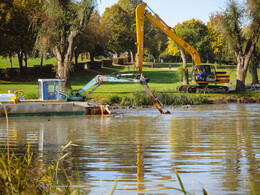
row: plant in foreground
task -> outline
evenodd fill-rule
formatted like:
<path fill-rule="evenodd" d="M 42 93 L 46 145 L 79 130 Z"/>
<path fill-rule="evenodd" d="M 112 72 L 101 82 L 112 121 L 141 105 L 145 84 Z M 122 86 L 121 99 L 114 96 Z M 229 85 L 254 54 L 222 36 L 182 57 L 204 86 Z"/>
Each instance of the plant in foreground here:
<path fill-rule="evenodd" d="M 36 161 L 32 161 L 33 154 L 30 149 L 30 143 L 28 146 L 26 153 L 21 155 L 12 153 L 11 155 L 4 150 L 0 150 L 0 194 L 48 194 L 58 192 L 62 192 L 58 185 L 58 171 L 60 163 L 69 153 L 63 154 L 64 150 L 71 145 L 71 142 L 62 148 L 60 152 L 59 157 L 56 163 L 52 163 L 46 168 L 41 167 Z M 66 194 L 77 193 L 76 191 L 80 192 L 80 187 L 78 190 L 74 190 L 70 181 L 66 173 L 65 169 L 62 168 L 67 180 L 70 185 L 64 188 Z"/>

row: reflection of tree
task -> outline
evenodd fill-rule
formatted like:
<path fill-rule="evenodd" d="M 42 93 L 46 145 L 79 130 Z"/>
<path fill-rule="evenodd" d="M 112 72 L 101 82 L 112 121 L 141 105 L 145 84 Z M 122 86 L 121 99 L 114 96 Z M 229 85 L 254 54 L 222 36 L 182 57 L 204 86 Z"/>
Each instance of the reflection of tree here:
<path fill-rule="evenodd" d="M 228 181 L 227 183 L 223 183 L 224 187 L 229 190 L 234 190 L 240 188 L 247 189 L 249 185 L 247 180 L 247 176 L 254 185 L 257 190 L 260 183 L 254 178 L 259 178 L 260 174 L 257 170 L 258 168 L 259 160 L 257 160 L 255 156 L 256 156 L 254 147 L 252 143 L 252 132 L 251 130 L 255 129 L 254 124 L 250 125 L 248 113 L 245 105 L 238 105 L 237 108 L 234 123 L 233 122 L 234 130 L 234 136 L 230 137 L 230 141 L 233 147 L 227 148 L 227 154 L 224 160 L 226 165 L 224 173 L 227 173 L 223 176 L 223 180 Z"/>
<path fill-rule="evenodd" d="M 173 117 L 171 120 L 171 125 L 170 134 L 171 138 L 170 145 L 172 153 L 172 166 L 177 168 L 178 172 L 183 173 L 190 174 L 191 179 L 194 172 L 202 175 L 206 174 L 208 178 L 212 178 L 217 181 L 219 187 L 215 186 L 215 187 L 227 192 L 236 191 L 240 189 L 250 189 L 247 179 L 247 176 L 254 184 L 255 188 L 259 190 L 260 186 L 256 179 L 260 177 L 258 169 L 259 160 L 257 159 L 255 154 L 257 145 L 256 138 L 260 136 L 260 132 L 255 130 L 259 128 L 259 123 L 252 121 L 247 110 L 248 105 L 227 105 L 227 112 L 223 113 L 223 107 L 218 109 L 216 105 L 216 110 L 210 111 L 211 108 L 206 109 L 189 116 L 189 120 L 185 117 Z M 208 179 L 203 185 L 207 186 L 207 181 L 209 186 L 212 185 Z M 194 179 L 198 181 L 199 176 Z"/>

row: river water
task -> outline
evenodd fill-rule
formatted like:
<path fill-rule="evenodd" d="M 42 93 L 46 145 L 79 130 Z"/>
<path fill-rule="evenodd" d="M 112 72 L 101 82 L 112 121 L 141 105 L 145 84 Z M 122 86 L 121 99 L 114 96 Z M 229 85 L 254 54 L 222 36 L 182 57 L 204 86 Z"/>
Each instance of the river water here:
<path fill-rule="evenodd" d="M 5 148 L 8 143 L 10 149 L 21 152 L 26 151 L 28 142 L 31 143 L 32 150 L 40 162 L 47 164 L 57 159 L 62 147 L 71 142 L 73 143 L 65 150 L 69 154 L 63 161 L 61 165 L 66 169 L 67 173 L 73 184 L 77 184 L 80 177 L 80 191 L 85 194 L 109 194 L 115 181 L 117 185 L 114 194 L 178 194 L 181 188 L 176 175 L 177 171 L 183 183 L 185 190 L 193 194 L 202 194 L 202 187 L 210 194 L 250 194 L 251 189 L 248 180 L 249 179 L 255 188 L 256 192 L 260 192 L 260 104 L 226 104 L 224 105 L 204 105 L 188 107 L 178 107 L 170 110 L 171 115 L 162 115 L 155 109 L 131 109 L 113 110 L 113 116 L 104 117 L 98 116 L 42 117 L 25 117 L 9 118 L 8 129 L 4 118 L 0 118 L 0 145 Z"/>

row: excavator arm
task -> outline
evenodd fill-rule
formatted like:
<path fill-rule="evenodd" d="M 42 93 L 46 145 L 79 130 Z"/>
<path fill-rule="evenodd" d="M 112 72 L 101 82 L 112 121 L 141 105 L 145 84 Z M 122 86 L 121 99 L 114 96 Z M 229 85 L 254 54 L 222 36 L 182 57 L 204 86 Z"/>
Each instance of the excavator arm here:
<path fill-rule="evenodd" d="M 120 74 L 116 76 L 98 75 L 90 81 L 82 88 L 80 90 L 76 90 L 72 92 L 72 94 L 69 98 L 68 100 L 71 101 L 82 101 L 87 98 L 88 94 L 89 95 L 98 87 L 104 82 L 108 82 L 131 83 L 140 83 L 149 97 L 150 97 L 152 101 L 160 112 L 162 114 L 170 114 L 170 113 L 164 106 L 156 96 L 154 96 L 147 83 L 149 79 L 144 78 L 143 76 L 137 75 L 141 77 L 139 78 L 123 78 L 121 77 L 128 76 L 137 76 L 134 74 Z M 87 95 L 83 96 L 81 94 L 92 87 L 93 87 L 88 93 Z M 166 110 L 165 112 L 163 109 L 163 108 Z"/>
<path fill-rule="evenodd" d="M 130 75 L 120 75 L 114 76 L 102 75 L 98 75 L 90 81 L 82 88 L 79 90 L 72 91 L 72 96 L 69 97 L 69 101 L 82 101 L 82 100 L 87 98 L 88 94 L 89 95 L 104 82 L 118 82 L 123 83 L 127 82 L 138 83 L 141 81 L 139 79 L 123 78 L 119 76 L 132 76 L 132 74 Z M 80 95 L 87 90 L 91 88 L 92 87 L 94 87 L 88 92 L 89 93 L 85 96 Z"/>
<path fill-rule="evenodd" d="M 186 42 L 173 32 L 171 28 L 155 13 L 148 7 L 146 3 L 142 4 L 140 4 L 136 9 L 136 20 L 137 44 L 136 42 L 137 48 L 137 65 L 139 68 L 139 74 L 143 73 L 142 72 L 143 60 L 143 52 L 144 32 L 144 16 L 148 19 L 156 26 L 168 36 L 172 39 L 182 48 L 191 55 L 192 58 L 196 66 L 197 65 L 201 65 L 201 59 L 199 54 L 195 48 L 194 48 Z M 146 7 L 149 8 L 154 15 L 153 15 L 149 12 L 145 10 Z"/>

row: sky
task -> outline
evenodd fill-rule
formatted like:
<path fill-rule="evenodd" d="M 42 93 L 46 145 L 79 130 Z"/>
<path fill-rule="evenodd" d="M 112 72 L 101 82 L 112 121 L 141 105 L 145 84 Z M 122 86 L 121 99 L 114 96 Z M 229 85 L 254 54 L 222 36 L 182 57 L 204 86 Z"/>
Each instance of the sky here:
<path fill-rule="evenodd" d="M 218 11 L 222 11 L 225 9 L 227 0 L 146 0 L 147 5 L 165 21 L 169 26 L 173 27 L 177 24 L 193 18 L 201 20 L 206 24 L 209 20 L 210 14 Z M 99 1 L 98 9 L 101 15 L 102 15 L 106 7 L 109 7 L 118 2 L 118 0 L 101 0 L 101 2 Z M 237 0 L 242 4 L 243 0 Z"/>

